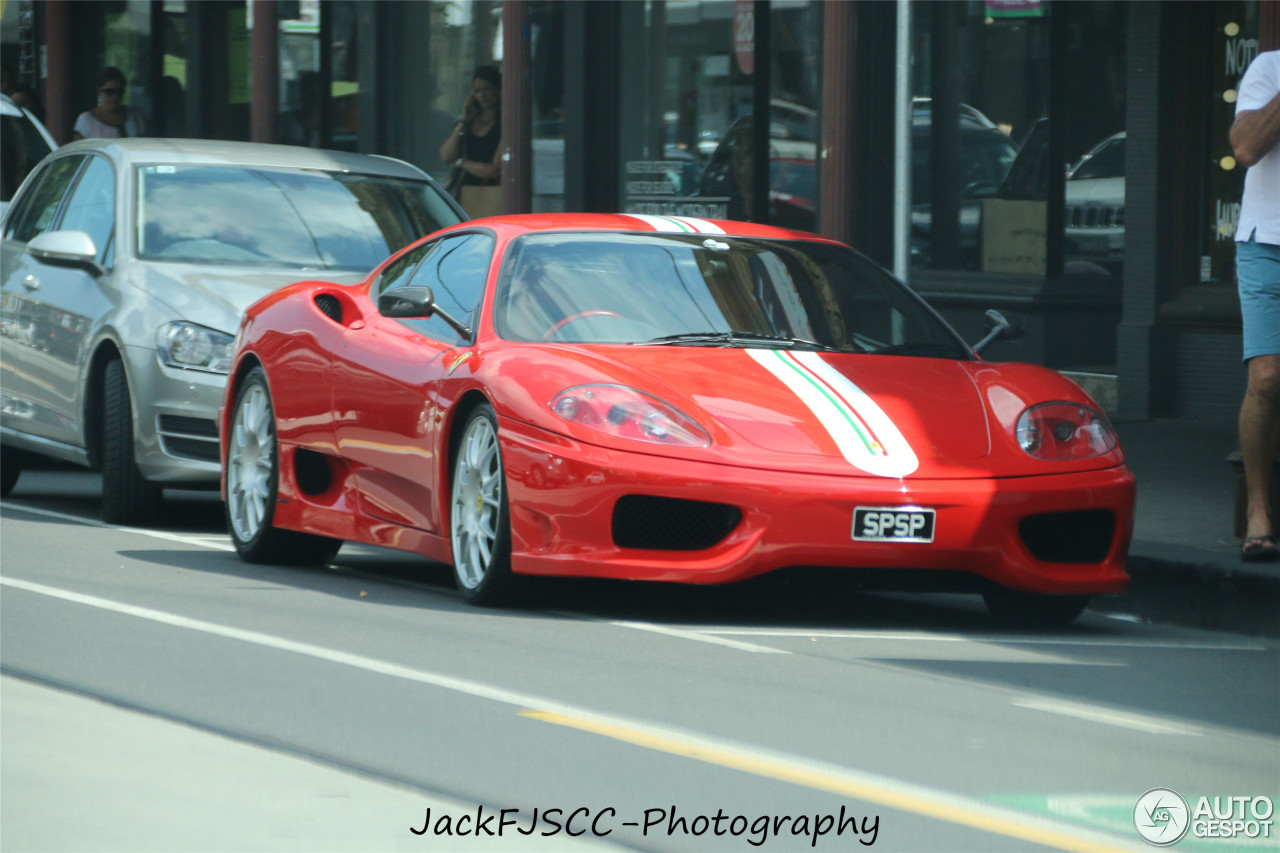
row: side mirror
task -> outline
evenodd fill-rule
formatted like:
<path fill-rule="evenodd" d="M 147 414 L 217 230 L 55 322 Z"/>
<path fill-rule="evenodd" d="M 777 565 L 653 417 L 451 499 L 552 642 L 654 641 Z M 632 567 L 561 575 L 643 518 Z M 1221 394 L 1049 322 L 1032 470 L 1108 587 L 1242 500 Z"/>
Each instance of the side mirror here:
<path fill-rule="evenodd" d="M 377 303 L 379 313 L 384 316 L 394 318 L 426 318 L 437 315 L 469 342 L 473 336 L 472 330 L 443 310 L 435 303 L 432 288 L 424 286 L 403 286 L 388 290 L 379 295 Z"/>
<path fill-rule="evenodd" d="M 378 296 L 378 312 L 384 316 L 396 318 L 429 318 L 435 311 L 433 291 L 430 287 L 420 286 L 404 286 L 386 291 Z"/>
<path fill-rule="evenodd" d="M 995 309 L 990 309 L 985 312 L 984 319 L 985 336 L 972 346 L 975 352 L 980 353 L 997 340 L 1017 340 L 1023 337 L 1025 326 L 1021 318 L 1015 317 L 1011 320 Z"/>
<path fill-rule="evenodd" d="M 27 244 L 27 252 L 41 262 L 53 266 L 82 269 L 96 276 L 102 276 L 105 271 L 97 262 L 97 248 L 92 238 L 85 232 L 72 230 L 47 232 L 36 236 Z"/>

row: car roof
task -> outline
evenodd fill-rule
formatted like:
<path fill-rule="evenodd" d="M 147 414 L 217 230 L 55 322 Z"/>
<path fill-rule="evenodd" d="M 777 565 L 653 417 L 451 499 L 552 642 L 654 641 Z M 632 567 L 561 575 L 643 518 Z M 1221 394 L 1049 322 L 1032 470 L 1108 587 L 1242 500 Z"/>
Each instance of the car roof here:
<path fill-rule="evenodd" d="M 705 219 L 696 217 L 615 213 L 534 213 L 501 216 L 468 221 L 450 228 L 462 230 L 477 227 L 490 227 L 512 237 L 528 233 L 572 232 L 602 232 L 634 233 L 641 232 L 704 235 L 711 238 L 717 235 L 825 242 L 836 242 L 817 234 L 742 221 Z"/>
<path fill-rule="evenodd" d="M 62 147 L 61 151 L 99 150 L 119 161 L 135 164 L 198 164 L 239 165 L 375 174 L 419 180 L 427 178 L 426 173 L 411 164 L 389 157 L 284 145 L 214 140 L 137 137 L 118 139 L 84 139 Z"/>

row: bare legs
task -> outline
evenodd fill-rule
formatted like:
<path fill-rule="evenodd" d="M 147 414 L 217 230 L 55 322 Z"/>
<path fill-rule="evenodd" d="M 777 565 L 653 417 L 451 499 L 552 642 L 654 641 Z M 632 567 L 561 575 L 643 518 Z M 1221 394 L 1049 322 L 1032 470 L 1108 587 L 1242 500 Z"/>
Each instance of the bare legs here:
<path fill-rule="evenodd" d="M 1247 493 L 1246 537 L 1254 537 L 1275 534 L 1271 522 L 1270 487 L 1280 425 L 1280 355 L 1269 354 L 1252 357 L 1248 362 L 1248 385 L 1239 416 L 1239 429 Z"/>

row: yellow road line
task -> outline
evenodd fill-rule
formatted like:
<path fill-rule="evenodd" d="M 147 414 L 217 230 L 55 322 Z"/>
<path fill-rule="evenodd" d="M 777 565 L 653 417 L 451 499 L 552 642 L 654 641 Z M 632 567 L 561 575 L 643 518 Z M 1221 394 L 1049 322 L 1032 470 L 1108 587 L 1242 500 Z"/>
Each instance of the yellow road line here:
<path fill-rule="evenodd" d="M 993 813 L 985 813 L 923 794 L 900 790 L 783 760 L 765 758 L 712 745 L 699 744 L 616 725 L 543 711 L 525 710 L 520 715 L 541 721 L 585 731 L 651 749 L 826 792 L 849 797 L 996 834 L 1076 853 L 1097 853 L 1119 849 L 1114 845 L 1071 835 L 1055 829 L 1039 827 Z"/>

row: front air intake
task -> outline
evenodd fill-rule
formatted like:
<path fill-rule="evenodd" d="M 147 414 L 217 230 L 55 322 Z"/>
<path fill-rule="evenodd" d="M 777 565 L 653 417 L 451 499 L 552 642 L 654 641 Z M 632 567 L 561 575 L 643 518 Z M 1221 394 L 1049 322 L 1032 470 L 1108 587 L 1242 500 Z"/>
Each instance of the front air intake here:
<path fill-rule="evenodd" d="M 641 495 L 628 495 L 619 499 L 615 506 L 612 521 L 613 540 L 618 547 L 651 550 L 684 551 L 702 550 L 719 544 L 741 521 L 741 513 L 735 506 L 691 500 Z"/>
<path fill-rule="evenodd" d="M 1097 563 L 1103 561 L 1110 551 L 1115 531 L 1115 517 L 1110 510 L 1084 510 L 1077 511 L 1037 514 L 1024 518 L 1018 527 L 1023 541 L 1036 559 L 1053 563 Z"/>

